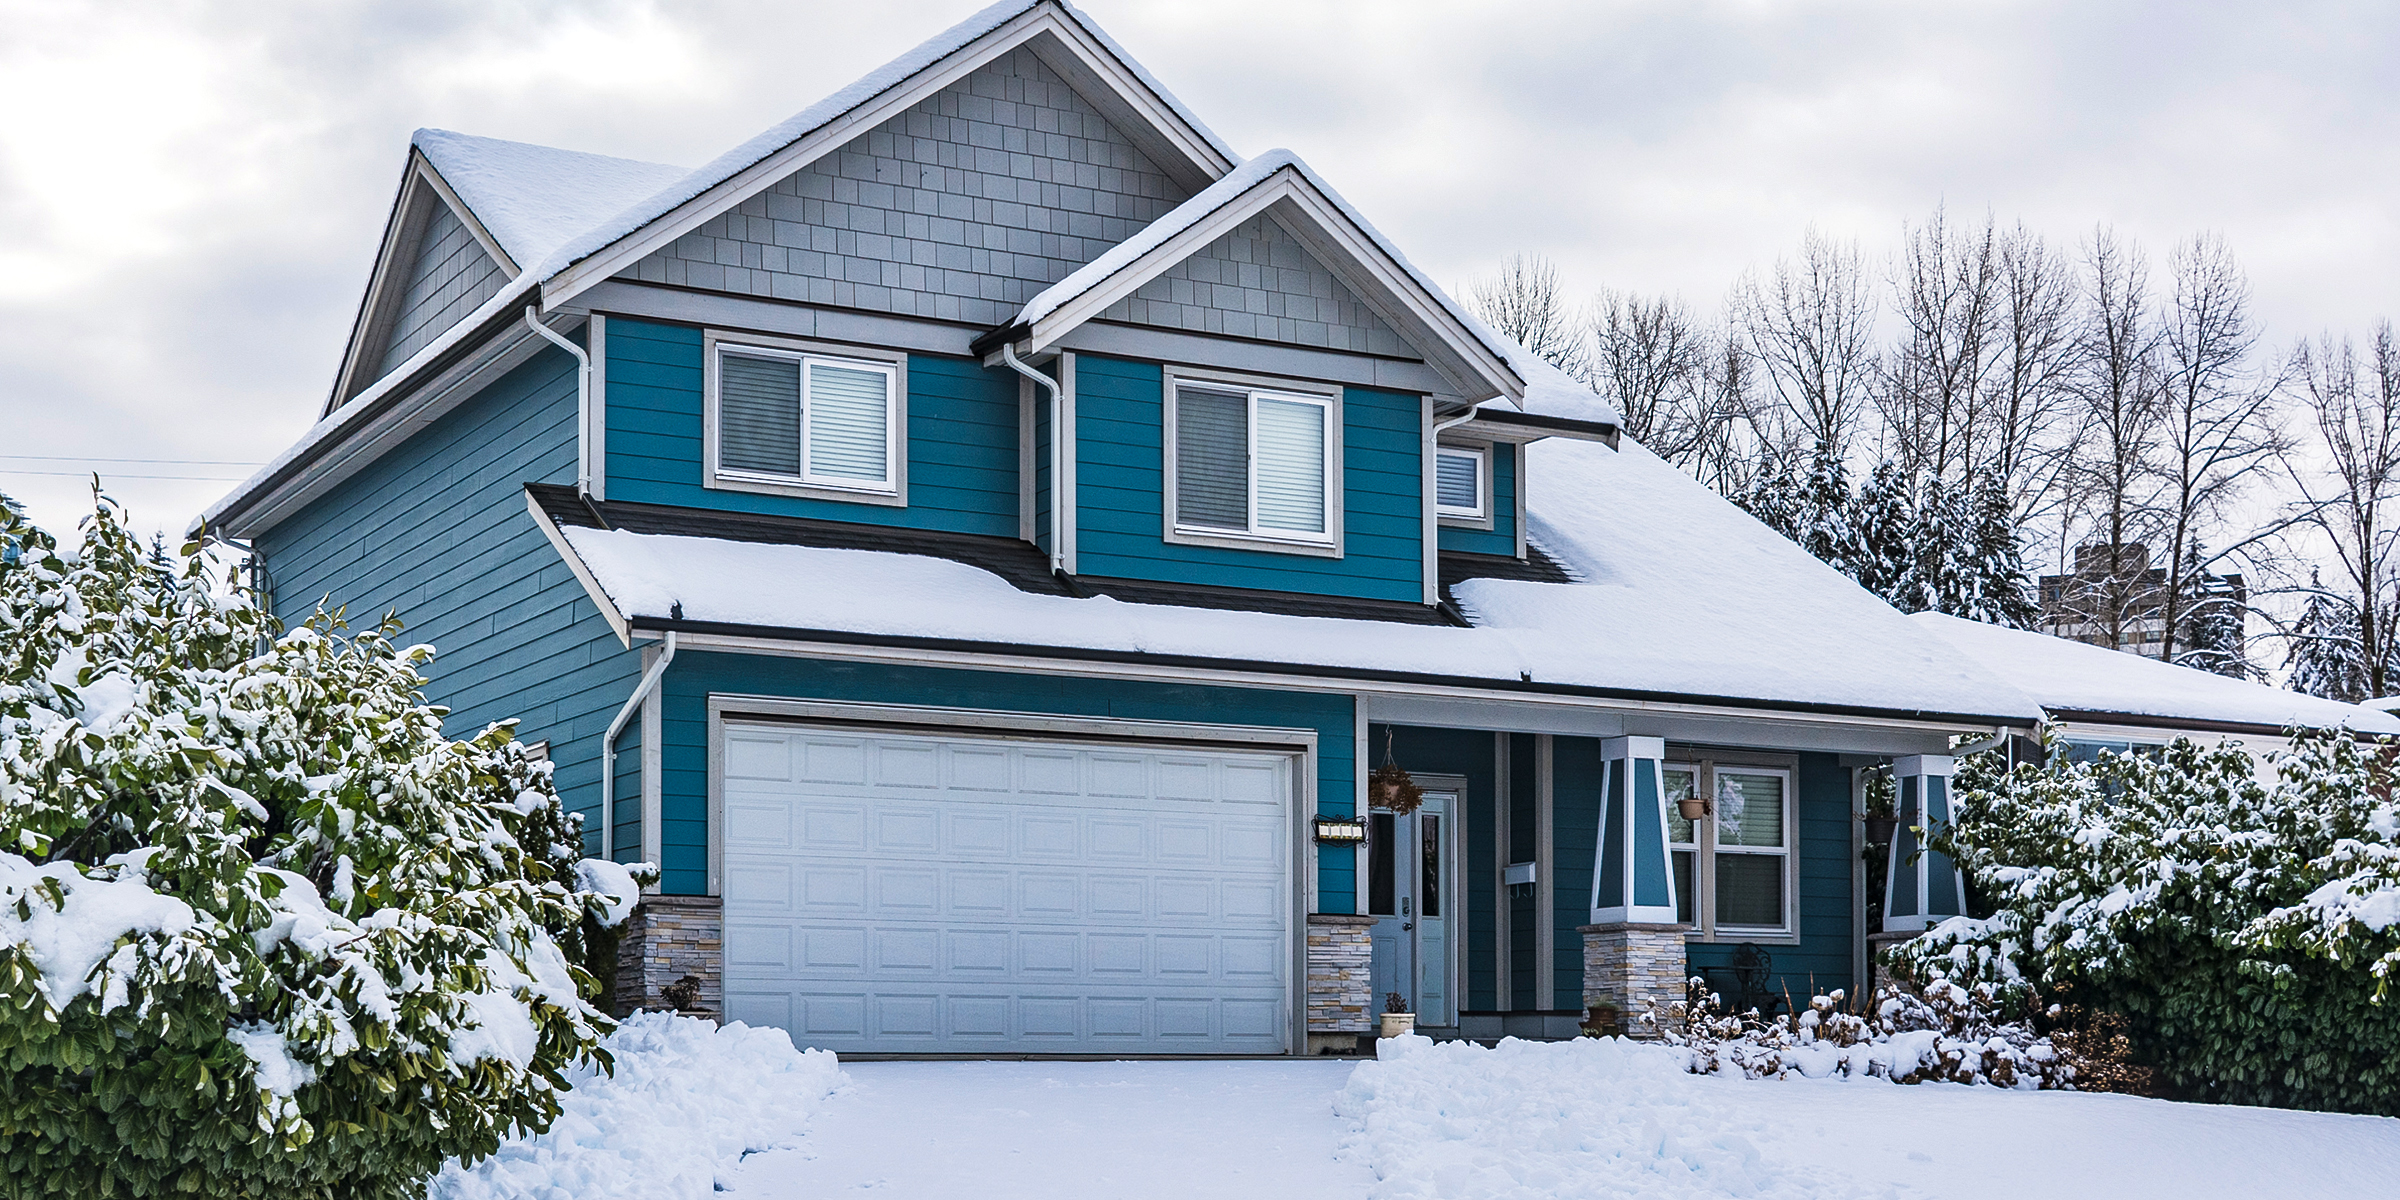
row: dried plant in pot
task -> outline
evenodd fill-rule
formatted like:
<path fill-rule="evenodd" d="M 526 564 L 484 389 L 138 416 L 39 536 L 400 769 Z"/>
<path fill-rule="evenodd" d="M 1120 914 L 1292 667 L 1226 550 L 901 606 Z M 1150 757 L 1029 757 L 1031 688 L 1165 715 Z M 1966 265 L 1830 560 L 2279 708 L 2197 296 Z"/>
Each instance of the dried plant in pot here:
<path fill-rule="evenodd" d="M 1423 790 L 1396 761 L 1391 750 L 1392 735 L 1388 732 L 1384 761 L 1370 777 L 1368 790 L 1370 807 L 1404 815 L 1417 809 L 1422 803 Z"/>

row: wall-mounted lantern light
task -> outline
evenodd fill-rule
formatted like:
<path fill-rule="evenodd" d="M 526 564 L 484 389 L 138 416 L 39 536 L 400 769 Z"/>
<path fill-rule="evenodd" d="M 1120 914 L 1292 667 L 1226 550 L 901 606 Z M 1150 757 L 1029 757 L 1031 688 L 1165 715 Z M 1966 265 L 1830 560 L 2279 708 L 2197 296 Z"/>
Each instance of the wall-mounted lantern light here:
<path fill-rule="evenodd" d="M 1354 817 L 1339 817 L 1319 815 L 1314 822 L 1315 840 L 1320 843 L 1341 844 L 1357 844 L 1365 841 L 1368 831 L 1364 822 Z"/>

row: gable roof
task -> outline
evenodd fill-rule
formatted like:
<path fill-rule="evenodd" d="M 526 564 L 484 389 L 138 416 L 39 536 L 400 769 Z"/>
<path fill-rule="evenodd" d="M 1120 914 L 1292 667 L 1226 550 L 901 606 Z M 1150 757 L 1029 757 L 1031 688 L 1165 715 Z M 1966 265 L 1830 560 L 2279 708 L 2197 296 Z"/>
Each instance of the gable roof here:
<path fill-rule="evenodd" d="M 2348 728 L 2361 733 L 2400 734 L 2400 717 L 2366 707 L 2328 700 L 2037 632 L 2012 629 L 1926 611 L 1910 619 L 2033 698 L 2055 719 L 2156 726 L 2160 728 L 2276 734 L 2290 727 Z"/>
<path fill-rule="evenodd" d="M 1635 443 L 1616 451 L 1584 441 L 1551 440 L 1530 450 L 1546 483 L 1529 496 L 1533 537 L 1565 570 L 1544 578 L 1465 577 L 1451 588 L 1471 624 L 1464 628 L 1080 597 L 1026 589 L 968 562 L 916 554 L 549 525 L 560 552 L 619 630 L 671 629 L 822 642 L 856 642 L 1467 687 L 1486 691 L 1592 695 L 1667 704 L 1701 704 L 2029 729 L 2042 713 L 2029 697 Z"/>
<path fill-rule="evenodd" d="M 1521 398 L 1527 382 L 1512 366 L 1504 341 L 1475 322 L 1294 153 L 1278 148 L 1247 161 L 1114 248 L 1032 297 L 1006 328 L 977 341 L 979 351 L 1002 340 L 1023 340 L 1035 353 L 1095 317 L 1151 279 L 1192 256 L 1262 212 L 1275 219 L 1418 350 L 1465 399 Z"/>
<path fill-rule="evenodd" d="M 1080 10 L 1062 0 L 1002 0 L 713 160 L 639 203 L 575 236 L 539 266 L 546 304 L 555 303 L 624 267 L 1018 46 L 1028 46 L 1174 178 L 1193 188 L 1205 187 L 1242 160 Z"/>

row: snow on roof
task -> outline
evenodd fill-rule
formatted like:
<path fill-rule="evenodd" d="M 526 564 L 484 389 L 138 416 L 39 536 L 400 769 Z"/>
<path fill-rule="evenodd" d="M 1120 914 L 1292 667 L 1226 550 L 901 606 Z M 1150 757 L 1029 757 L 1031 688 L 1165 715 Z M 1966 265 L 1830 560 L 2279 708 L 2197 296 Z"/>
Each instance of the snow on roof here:
<path fill-rule="evenodd" d="M 689 168 L 590 154 L 428 128 L 416 131 L 411 141 L 519 267 L 540 263 L 570 239 L 692 173 Z"/>
<path fill-rule="evenodd" d="M 1587 582 L 1563 584 L 1477 579 L 1453 589 L 1477 627 L 1461 629 L 1027 594 L 980 568 L 931 557 L 574 528 L 561 532 L 611 604 L 627 618 L 670 618 L 772 628 L 1270 663 L 1513 684 L 1522 681 L 1713 700 L 1993 718 L 2030 724 L 2039 714 L 2032 701 L 1646 451 L 1559 440 L 1537 446 L 1542 513 L 1534 532 Z"/>
<path fill-rule="evenodd" d="M 1001 0 L 915 47 L 873 71 L 568 240 L 538 265 L 537 275 L 544 280 L 629 235 L 931 67 L 1048 0 Z M 1084 13 L 1063 1 L 1058 6 L 1105 47 L 1181 120 L 1231 163 L 1241 159 Z"/>
<path fill-rule="evenodd" d="M 2174 721 L 2245 723 L 2278 729 L 2296 726 L 2331 728 L 2345 725 L 2359 732 L 2400 734 L 2400 716 L 2184 667 L 2081 642 L 1928 612 L 1910 618 L 2051 710 L 2128 714 Z"/>
<path fill-rule="evenodd" d="M 1613 408 L 1591 391 L 1482 323 L 1417 268 L 1392 242 L 1294 152 L 1278 148 L 1252 158 L 1113 248 L 1032 297 L 1016 315 L 1015 324 L 1032 325 L 1127 269 L 1136 261 L 1288 168 L 1299 174 L 1431 298 L 1512 369 L 1527 386 L 1527 410 L 1616 424 Z M 1532 407 L 1538 391 L 1542 408 Z"/>

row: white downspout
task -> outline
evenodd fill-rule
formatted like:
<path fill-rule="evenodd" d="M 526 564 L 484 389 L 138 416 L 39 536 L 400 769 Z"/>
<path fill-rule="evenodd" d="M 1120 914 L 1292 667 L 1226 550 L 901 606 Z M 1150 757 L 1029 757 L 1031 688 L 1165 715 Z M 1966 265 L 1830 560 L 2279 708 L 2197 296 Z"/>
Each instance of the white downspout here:
<path fill-rule="evenodd" d="M 677 633 L 670 629 L 665 633 L 663 653 L 653 662 L 604 734 L 601 785 L 601 859 L 613 859 L 613 787 L 617 740 L 624 727 L 659 683 L 677 651 Z"/>
<path fill-rule="evenodd" d="M 1440 604 L 1439 561 L 1438 441 L 1440 433 L 1473 419 L 1479 411 L 1471 405 L 1465 413 L 1453 419 L 1433 424 L 1423 438 L 1423 497 L 1421 503 L 1421 519 L 1425 522 L 1424 579 L 1424 602 L 1429 606 Z M 1429 402 L 1425 410 L 1430 415 L 1431 407 Z M 1523 517 L 1519 514 L 1520 529 Z"/>
<path fill-rule="evenodd" d="M 1049 450 L 1050 506 L 1050 564 L 1054 574 L 1063 573 L 1065 563 L 1062 530 L 1063 490 L 1061 450 L 1063 440 L 1061 391 L 1058 383 L 1018 359 L 1011 344 L 1003 343 L 1000 351 L 1003 362 L 1047 391 L 1050 399 L 1050 445 Z"/>
<path fill-rule="evenodd" d="M 588 503 L 590 499 L 592 474 L 590 448 L 591 423 L 590 419 L 591 361 L 587 351 L 545 326 L 539 319 L 537 305 L 528 305 L 525 311 L 525 321 L 530 328 L 574 357 L 578 364 L 577 382 L 578 398 L 578 475 L 576 487 L 578 494 Z"/>

